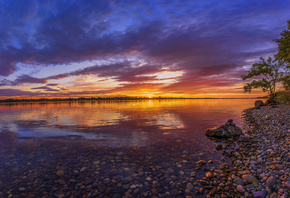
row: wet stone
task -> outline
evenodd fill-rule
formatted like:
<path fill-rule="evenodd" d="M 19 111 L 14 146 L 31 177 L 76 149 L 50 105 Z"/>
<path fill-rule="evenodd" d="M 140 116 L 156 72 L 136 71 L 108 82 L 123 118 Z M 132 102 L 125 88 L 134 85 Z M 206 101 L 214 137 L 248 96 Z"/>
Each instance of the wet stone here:
<path fill-rule="evenodd" d="M 244 181 L 240 178 L 236 178 L 233 182 L 239 185 L 244 185 Z"/>
<path fill-rule="evenodd" d="M 285 183 L 286 188 L 290 189 L 290 181 L 288 181 L 286 182 Z"/>
<path fill-rule="evenodd" d="M 276 164 L 273 169 L 276 170 L 282 170 L 283 169 L 283 165 L 277 164 Z"/>
<path fill-rule="evenodd" d="M 193 185 L 190 183 L 189 182 L 186 186 L 186 189 L 187 187 L 190 191 L 191 190 L 193 189 Z"/>
<path fill-rule="evenodd" d="M 172 189 L 170 192 L 171 197 L 172 196 L 176 196 L 178 194 L 178 190 L 176 189 Z"/>
<path fill-rule="evenodd" d="M 205 175 L 207 179 L 211 179 L 213 176 L 214 175 L 210 172 L 207 172 L 206 175 Z"/>
<path fill-rule="evenodd" d="M 237 191 L 241 193 L 244 193 L 245 191 L 244 187 L 242 185 L 238 185 L 237 187 Z"/>
<path fill-rule="evenodd" d="M 21 188 L 20 186 L 19 191 L 26 191 L 26 188 L 22 187 Z"/>
<path fill-rule="evenodd" d="M 216 193 L 217 189 L 216 187 L 215 187 L 211 189 L 209 193 L 210 196 L 212 196 Z"/>
<path fill-rule="evenodd" d="M 250 183 L 250 184 L 254 182 L 258 183 L 258 181 L 254 176 L 250 175 L 243 175 L 242 178 L 244 180 L 248 183 Z"/>
<path fill-rule="evenodd" d="M 80 172 L 84 172 L 88 169 L 86 167 L 82 167 L 80 170 Z"/>
<path fill-rule="evenodd" d="M 63 176 L 64 175 L 64 171 L 62 170 L 58 170 L 56 173 L 57 176 Z"/>
<path fill-rule="evenodd" d="M 206 162 L 203 160 L 199 160 L 197 163 L 198 166 L 202 166 L 206 165 Z"/>
<path fill-rule="evenodd" d="M 270 176 L 266 181 L 266 185 L 269 187 L 272 187 L 276 182 L 276 178 L 274 176 Z"/>
<path fill-rule="evenodd" d="M 254 192 L 253 195 L 254 198 L 265 198 L 266 197 L 266 193 L 263 191 L 256 191 L 258 192 Z"/>

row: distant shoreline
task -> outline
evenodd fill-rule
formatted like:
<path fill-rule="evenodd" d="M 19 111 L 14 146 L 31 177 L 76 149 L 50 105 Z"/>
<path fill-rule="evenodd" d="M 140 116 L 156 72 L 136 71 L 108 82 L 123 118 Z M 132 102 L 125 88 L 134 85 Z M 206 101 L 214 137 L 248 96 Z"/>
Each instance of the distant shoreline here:
<path fill-rule="evenodd" d="M 50 98 L 32 99 L 8 99 L 0 100 L 0 104 L 13 103 L 33 102 L 75 102 L 94 101 L 124 101 L 151 100 L 187 100 L 206 99 L 265 99 L 264 97 L 252 98 L 190 98 L 186 97 L 182 98 L 170 97 L 155 97 L 151 98 L 143 97 L 103 97 L 93 98 L 95 97 L 89 98 L 84 98 L 80 97 L 82 98 L 56 98 L 48 99 Z"/>

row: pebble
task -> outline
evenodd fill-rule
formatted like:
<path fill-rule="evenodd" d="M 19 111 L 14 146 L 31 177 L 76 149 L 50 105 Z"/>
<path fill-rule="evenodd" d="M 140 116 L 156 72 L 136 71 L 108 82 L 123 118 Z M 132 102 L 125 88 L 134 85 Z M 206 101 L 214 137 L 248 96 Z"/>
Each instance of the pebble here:
<path fill-rule="evenodd" d="M 213 196 L 216 192 L 217 188 L 215 187 L 211 189 L 209 193 L 210 196 Z"/>
<path fill-rule="evenodd" d="M 146 177 L 147 182 L 148 181 L 151 181 L 152 180 L 151 177 Z"/>
<path fill-rule="evenodd" d="M 200 160 L 197 162 L 197 166 L 202 166 L 206 165 L 206 162 L 204 160 Z"/>
<path fill-rule="evenodd" d="M 170 192 L 171 197 L 172 196 L 176 196 L 178 194 L 178 190 L 176 189 L 172 189 Z"/>
<path fill-rule="evenodd" d="M 103 182 L 105 184 L 107 184 L 111 182 L 110 178 L 105 178 Z"/>
<path fill-rule="evenodd" d="M 207 172 L 206 175 L 205 175 L 207 179 L 211 179 L 213 176 L 214 175 L 210 172 Z"/>
<path fill-rule="evenodd" d="M 262 191 L 256 191 L 258 192 L 254 192 L 253 195 L 254 198 L 265 198 L 266 196 L 264 192 Z"/>
<path fill-rule="evenodd" d="M 186 186 L 187 189 L 192 190 L 193 189 L 193 185 L 190 183 L 189 182 Z"/>
<path fill-rule="evenodd" d="M 269 187 L 272 187 L 276 182 L 276 178 L 274 176 L 270 176 L 266 181 L 266 185 Z"/>
<path fill-rule="evenodd" d="M 286 188 L 290 189 L 290 181 L 288 181 L 286 182 L 285 183 Z"/>
<path fill-rule="evenodd" d="M 252 184 L 254 182 L 258 183 L 258 181 L 254 176 L 250 175 L 243 175 L 242 178 L 244 180 L 248 183 Z"/>
<path fill-rule="evenodd" d="M 62 170 L 58 170 L 56 173 L 57 176 L 63 176 L 64 175 L 64 171 Z"/>
<path fill-rule="evenodd" d="M 276 170 L 282 170 L 283 169 L 283 165 L 276 164 L 273 169 Z"/>
<path fill-rule="evenodd" d="M 242 185 L 238 185 L 237 187 L 237 191 L 241 193 L 244 193 L 245 191 L 244 187 Z"/>
<path fill-rule="evenodd" d="M 86 167 L 82 167 L 80 170 L 80 172 L 84 172 L 88 169 Z"/>
<path fill-rule="evenodd" d="M 153 195 L 157 195 L 158 194 L 158 190 L 155 188 L 154 187 L 151 191 Z"/>
<path fill-rule="evenodd" d="M 244 185 L 244 181 L 240 178 L 236 178 L 233 182 L 239 185 Z"/>
<path fill-rule="evenodd" d="M 20 186 L 19 191 L 26 191 L 26 188 L 22 187 L 21 188 Z"/>

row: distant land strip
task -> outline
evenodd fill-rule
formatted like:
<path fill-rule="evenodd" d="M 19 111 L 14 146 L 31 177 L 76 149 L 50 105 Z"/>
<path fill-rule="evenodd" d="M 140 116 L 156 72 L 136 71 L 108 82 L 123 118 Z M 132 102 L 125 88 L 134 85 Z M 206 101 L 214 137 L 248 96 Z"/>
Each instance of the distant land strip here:
<path fill-rule="evenodd" d="M 188 99 L 257 99 L 265 98 L 267 97 L 262 97 L 242 98 L 221 98 L 209 97 L 203 98 L 183 97 L 79 97 L 73 98 L 75 97 L 72 97 L 68 98 L 45 98 L 33 99 L 29 98 L 25 99 L 14 99 L 12 98 L 0 100 L 0 103 L 6 103 L 25 102 L 46 102 L 63 101 L 67 101 L 71 102 L 76 101 L 98 101 L 123 100 L 166 100 L 171 99 L 169 100 L 175 99 L 173 100 Z"/>

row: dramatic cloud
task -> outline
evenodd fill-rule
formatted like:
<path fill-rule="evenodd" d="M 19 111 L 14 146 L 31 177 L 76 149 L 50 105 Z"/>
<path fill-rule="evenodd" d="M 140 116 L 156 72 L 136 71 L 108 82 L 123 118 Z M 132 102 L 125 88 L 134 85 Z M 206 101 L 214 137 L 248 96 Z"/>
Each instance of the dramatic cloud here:
<path fill-rule="evenodd" d="M 6 97 L 15 96 L 36 96 L 41 95 L 41 94 L 33 92 L 19 90 L 17 89 L 0 89 L 0 96 L 8 96 Z"/>
<path fill-rule="evenodd" d="M 61 84 L 53 83 L 49 83 L 45 85 L 49 86 L 59 86 Z"/>
<path fill-rule="evenodd" d="M 241 83 L 239 76 L 245 72 L 243 66 L 248 65 L 261 56 L 275 55 L 277 49 L 273 39 L 279 38 L 279 34 L 286 26 L 286 21 L 290 19 L 289 9 L 290 2 L 286 0 L 273 1 L 269 0 L 245 1 L 241 0 L 233 1 L 216 1 L 212 0 L 204 2 L 187 0 L 179 1 L 157 1 L 151 2 L 141 1 L 112 1 L 102 0 L 98 1 L 82 0 L 39 1 L 35 0 L 21 1 L 12 0 L 0 2 L 0 67 L 0 86 L 6 88 L 30 83 L 32 90 L 67 93 L 64 88 L 50 88 L 64 85 L 62 79 L 87 75 L 95 75 L 101 78 L 108 78 L 113 79 L 120 84 L 109 91 L 107 89 L 102 91 L 112 93 L 129 91 L 130 86 L 142 89 L 141 83 L 146 87 L 150 85 L 152 89 L 173 93 L 194 94 L 198 92 L 210 92 L 207 88 L 211 86 L 220 88 Z M 183 71 L 182 75 L 174 78 L 168 83 L 159 82 L 158 73 L 165 71 Z M 51 68 L 46 75 L 40 75 L 42 68 Z M 75 67 L 75 63 L 84 65 Z M 31 84 L 39 84 L 35 88 Z"/>
<path fill-rule="evenodd" d="M 47 86 L 43 86 L 41 87 L 30 88 L 33 89 L 37 89 L 47 91 L 55 91 L 53 92 L 57 91 L 56 92 L 61 91 L 58 89 L 54 89 Z"/>

